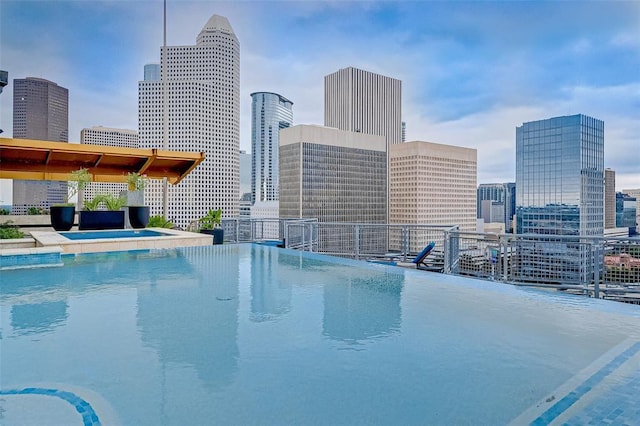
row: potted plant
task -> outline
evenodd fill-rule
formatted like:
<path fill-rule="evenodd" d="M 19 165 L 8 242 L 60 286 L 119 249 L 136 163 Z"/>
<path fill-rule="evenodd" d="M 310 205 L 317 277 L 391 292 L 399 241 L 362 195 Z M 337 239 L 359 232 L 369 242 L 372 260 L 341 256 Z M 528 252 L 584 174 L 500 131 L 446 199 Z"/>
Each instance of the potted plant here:
<path fill-rule="evenodd" d="M 68 231 L 73 227 L 75 216 L 75 205 L 69 200 L 76 195 L 82 190 L 91 182 L 91 176 L 86 168 L 82 168 L 72 172 L 68 184 L 68 190 L 66 202 L 62 204 L 52 205 L 50 209 L 51 226 L 57 231 Z"/>
<path fill-rule="evenodd" d="M 127 177 L 128 191 L 121 192 L 121 196 L 126 196 L 127 205 L 128 221 L 132 228 L 137 229 L 146 227 L 150 216 L 150 207 L 144 205 L 144 189 L 147 183 L 147 179 L 146 176 L 135 173 L 128 173 Z"/>
<path fill-rule="evenodd" d="M 147 226 L 149 228 L 154 228 L 152 227 L 161 228 L 170 228 L 170 229 L 175 227 L 174 223 L 168 220 L 161 215 L 156 215 L 151 217 L 150 216 Z"/>
<path fill-rule="evenodd" d="M 221 209 L 214 210 L 210 209 L 206 216 L 199 218 L 200 232 L 206 234 L 213 235 L 213 244 L 222 244 L 224 240 L 224 230 L 219 226 L 221 225 L 222 211 Z"/>
<path fill-rule="evenodd" d="M 91 200 L 85 201 L 84 208 L 79 214 L 79 230 L 124 229 L 125 221 L 125 213 L 122 209 L 125 205 L 126 201 L 124 197 L 120 197 L 110 194 L 97 195 Z M 98 209 L 103 205 L 107 209 Z"/>

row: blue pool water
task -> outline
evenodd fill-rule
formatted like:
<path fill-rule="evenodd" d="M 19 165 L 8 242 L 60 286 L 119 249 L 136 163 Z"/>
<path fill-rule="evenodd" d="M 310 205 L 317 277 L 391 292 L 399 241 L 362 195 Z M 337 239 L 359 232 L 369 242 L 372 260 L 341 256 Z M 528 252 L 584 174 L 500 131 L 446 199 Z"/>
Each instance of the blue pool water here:
<path fill-rule="evenodd" d="M 574 425 L 613 417 L 633 425 L 640 422 L 637 392 L 640 381 L 640 310 L 635 306 L 522 288 L 489 282 L 309 254 L 249 243 L 142 252 L 125 252 L 64 257 L 65 266 L 57 269 L 2 271 L 0 300 L 1 342 L 0 421 L 20 407 L 11 398 L 54 399 L 62 411 L 66 403 L 79 424 L 172 425 L 324 424 L 328 425 L 381 424 L 545 424 L 554 419 Z"/>
<path fill-rule="evenodd" d="M 123 230 L 101 231 L 84 231 L 60 232 L 59 234 L 71 240 L 101 239 L 126 238 L 153 237 L 158 237 L 167 236 L 169 235 L 161 232 L 143 229 L 145 230 Z"/>

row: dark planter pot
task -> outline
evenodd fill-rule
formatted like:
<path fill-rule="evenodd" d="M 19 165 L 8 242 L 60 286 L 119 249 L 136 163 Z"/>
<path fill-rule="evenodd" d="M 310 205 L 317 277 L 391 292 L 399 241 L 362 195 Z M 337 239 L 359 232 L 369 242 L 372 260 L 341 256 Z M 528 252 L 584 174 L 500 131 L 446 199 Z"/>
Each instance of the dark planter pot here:
<path fill-rule="evenodd" d="M 69 231 L 73 227 L 75 218 L 75 206 L 50 206 L 50 212 L 51 224 L 55 231 Z"/>
<path fill-rule="evenodd" d="M 115 229 L 124 229 L 125 225 L 125 213 L 123 210 L 115 211 L 95 210 L 97 211 L 83 211 L 79 212 L 79 230 L 92 230 Z"/>
<path fill-rule="evenodd" d="M 200 232 L 204 234 L 213 235 L 213 244 L 223 244 L 224 238 L 224 230 L 221 228 L 216 228 L 214 229 L 209 229 L 201 230 Z"/>
<path fill-rule="evenodd" d="M 150 215 L 150 206 L 129 206 L 128 209 L 129 222 L 132 228 L 137 229 L 146 227 L 149 221 Z"/>

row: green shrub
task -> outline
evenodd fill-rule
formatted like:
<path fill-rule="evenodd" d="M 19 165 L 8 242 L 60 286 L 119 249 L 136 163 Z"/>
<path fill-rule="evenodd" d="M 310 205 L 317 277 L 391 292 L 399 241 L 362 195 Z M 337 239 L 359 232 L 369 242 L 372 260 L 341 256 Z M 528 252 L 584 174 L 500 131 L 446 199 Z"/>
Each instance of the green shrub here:
<path fill-rule="evenodd" d="M 37 207 L 33 206 L 27 209 L 27 215 L 40 215 L 45 214 L 45 210 L 41 207 Z"/>
<path fill-rule="evenodd" d="M 103 201 L 109 211 L 116 211 L 121 210 L 125 206 L 127 202 L 125 197 L 121 197 L 110 194 L 103 195 Z"/>
<path fill-rule="evenodd" d="M 97 195 L 92 199 L 84 201 L 83 208 L 85 210 L 89 211 L 93 211 L 97 210 L 99 206 L 103 201 L 103 196 L 101 195 Z"/>
<path fill-rule="evenodd" d="M 8 215 L 10 214 L 10 210 L 4 208 L 0 208 L 0 215 Z"/>
<path fill-rule="evenodd" d="M 215 209 L 210 209 L 206 216 L 199 219 L 200 227 L 201 230 L 210 230 L 219 227 L 221 223 L 222 213 L 222 209 L 213 210 Z"/>
<path fill-rule="evenodd" d="M 7 221 L 0 224 L 0 239 L 14 239 L 23 238 L 25 234 L 19 230 L 17 226 L 11 224 L 13 221 Z"/>
<path fill-rule="evenodd" d="M 172 228 L 176 226 L 170 221 L 166 220 L 163 216 L 159 215 L 157 215 L 155 216 L 150 217 L 149 221 L 147 225 L 148 228 L 156 227 L 159 228 Z"/>

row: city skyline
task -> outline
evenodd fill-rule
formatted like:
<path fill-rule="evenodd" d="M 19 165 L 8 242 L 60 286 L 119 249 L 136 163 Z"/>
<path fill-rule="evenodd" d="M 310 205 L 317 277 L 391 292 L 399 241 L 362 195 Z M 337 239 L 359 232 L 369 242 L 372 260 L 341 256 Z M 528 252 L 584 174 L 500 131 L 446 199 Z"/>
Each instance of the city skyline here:
<path fill-rule="evenodd" d="M 352 66 L 402 80 L 403 91 L 402 120 L 407 123 L 407 141 L 424 140 L 478 149 L 478 183 L 514 181 L 515 177 L 515 128 L 523 123 L 552 116 L 587 114 L 605 121 L 605 166 L 616 170 L 616 189 L 640 187 L 640 158 L 630 148 L 638 145 L 640 80 L 640 29 L 637 25 L 640 3 L 628 2 L 556 2 L 200 2 L 167 1 L 167 45 L 191 45 L 194 28 L 201 28 L 212 14 L 224 15 L 232 22 L 241 47 L 240 122 L 240 149 L 251 150 L 250 92 L 261 91 L 284 93 L 296 106 L 296 124 L 321 124 L 323 120 L 323 77 L 336 70 Z M 137 82 L 143 79 L 144 64 L 158 61 L 162 37 L 162 0 L 134 2 L 35 2 L 1 1 L 0 10 L 2 62 L 0 68 L 9 71 L 9 83 L 0 97 L 0 127 L 11 137 L 13 79 L 40 76 L 70 89 L 70 141 L 79 142 L 82 127 L 101 126 L 137 129 Z M 274 55 L 273 45 L 281 46 Z"/>

